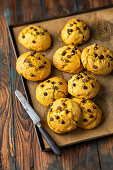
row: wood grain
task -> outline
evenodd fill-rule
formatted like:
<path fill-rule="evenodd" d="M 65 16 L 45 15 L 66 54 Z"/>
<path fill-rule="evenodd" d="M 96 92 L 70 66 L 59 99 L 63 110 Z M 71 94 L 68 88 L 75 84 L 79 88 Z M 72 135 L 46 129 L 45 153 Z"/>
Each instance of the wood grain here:
<path fill-rule="evenodd" d="M 57 16 L 74 12 L 75 11 L 82 11 L 88 9 L 100 7 L 110 5 L 108 4 L 113 4 L 112 0 L 94 0 L 57 0 L 52 1 L 46 0 L 15 0 L 1 0 L 0 23 L 0 169 L 12 169 L 21 170 L 25 169 L 48 170 L 96 170 L 102 169 L 103 170 L 109 169 L 109 170 L 113 169 L 113 137 L 110 137 L 92 142 L 77 145 L 70 147 L 64 148 L 62 157 L 57 157 L 51 152 L 45 153 L 41 152 L 36 136 L 33 125 L 31 121 L 15 97 L 14 92 L 15 89 L 20 89 L 24 94 L 24 91 L 20 77 L 17 74 L 15 70 L 15 65 L 16 61 L 8 35 L 4 14 L 6 15 L 7 22 L 13 24 L 36 19 L 41 18 L 48 18 L 52 16 Z"/>

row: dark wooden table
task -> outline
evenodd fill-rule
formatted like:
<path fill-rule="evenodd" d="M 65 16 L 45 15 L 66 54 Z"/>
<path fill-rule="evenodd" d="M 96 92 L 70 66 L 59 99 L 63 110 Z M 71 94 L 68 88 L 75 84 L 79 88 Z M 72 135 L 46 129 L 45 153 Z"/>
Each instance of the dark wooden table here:
<path fill-rule="evenodd" d="M 43 18 L 45 19 L 50 17 L 73 13 L 74 12 L 79 12 L 95 8 L 101 8 L 99 7 L 109 6 L 113 4 L 113 0 L 0 0 L 0 169 L 21 170 L 27 170 L 31 169 L 40 170 L 101 170 L 113 170 L 113 137 L 108 137 L 101 139 L 76 145 L 62 149 L 63 155 L 60 157 L 55 156 L 52 152 L 46 152 L 48 153 L 41 152 L 36 136 L 33 125 L 29 117 L 24 115 L 23 110 L 19 103 L 16 99 L 14 95 L 14 90 L 17 88 L 24 92 L 22 85 L 18 78 L 15 68 L 16 59 L 14 59 L 14 53 L 8 34 L 6 23 L 13 24 L 36 20 Z"/>

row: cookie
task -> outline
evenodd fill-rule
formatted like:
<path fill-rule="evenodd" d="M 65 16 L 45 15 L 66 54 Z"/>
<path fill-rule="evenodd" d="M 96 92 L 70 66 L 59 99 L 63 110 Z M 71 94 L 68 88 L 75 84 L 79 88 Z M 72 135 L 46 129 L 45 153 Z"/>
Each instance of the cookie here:
<path fill-rule="evenodd" d="M 61 99 L 57 99 L 53 104 L 48 112 L 47 119 L 48 126 L 52 129 L 51 130 L 57 133 L 64 133 L 69 132 L 75 129 L 76 129 L 78 121 L 80 120 L 81 114 L 81 110 L 78 104 L 74 101 L 70 99 L 66 98 L 59 98 Z"/>
<path fill-rule="evenodd" d="M 57 99 L 62 97 L 66 97 L 68 93 L 67 86 L 67 84 L 65 80 L 59 77 L 53 77 L 39 84 L 36 89 L 36 97 L 37 101 L 43 105 L 48 107 L 52 106 L 53 102 Z"/>
<path fill-rule="evenodd" d="M 78 19 L 74 18 L 70 20 L 69 20 L 61 32 L 61 39 L 68 45 L 72 44 L 75 45 L 82 44 L 84 43 L 89 39 L 90 35 L 90 30 L 88 26 L 83 22 Z"/>
<path fill-rule="evenodd" d="M 77 102 L 79 104 L 82 111 L 82 116 L 78 124 L 76 125 L 79 127 L 85 129 L 92 129 L 98 126 L 101 121 L 102 117 L 102 112 L 95 103 L 90 100 L 79 99 L 77 98 L 73 98 L 73 100 Z"/>
<path fill-rule="evenodd" d="M 82 73 L 75 74 L 68 82 L 68 92 L 72 95 L 78 98 L 82 98 L 89 99 L 95 97 L 98 92 L 100 88 L 100 84 L 96 79 L 95 77 L 84 72 L 85 73 L 80 72 Z"/>
<path fill-rule="evenodd" d="M 48 30 L 45 30 L 39 26 L 34 25 L 30 25 L 26 27 L 19 33 L 18 39 L 20 43 L 21 44 L 26 48 L 30 50 L 40 51 L 44 51 L 48 49 L 51 45 L 51 39 L 50 34 L 46 31 Z"/>
<path fill-rule="evenodd" d="M 113 55 L 111 51 L 108 48 L 95 44 L 92 45 L 87 47 L 82 51 L 81 60 L 84 67 L 85 68 L 90 71 L 94 73 L 95 74 L 99 75 L 103 75 L 103 76 L 108 74 L 112 71 L 113 67 Z"/>
<path fill-rule="evenodd" d="M 62 71 L 72 73 L 80 73 L 78 72 L 82 71 L 83 67 L 81 63 L 81 50 L 76 47 L 72 46 L 74 45 L 70 45 L 68 46 L 64 46 L 58 49 L 55 53 L 53 57 L 53 63 L 56 68 Z"/>
<path fill-rule="evenodd" d="M 50 61 L 46 57 L 35 51 L 31 51 L 33 52 L 27 52 L 22 54 L 17 60 L 16 65 L 16 69 L 18 73 L 28 80 L 35 81 L 42 80 L 46 78 L 50 74 L 51 70 L 51 65 Z"/>

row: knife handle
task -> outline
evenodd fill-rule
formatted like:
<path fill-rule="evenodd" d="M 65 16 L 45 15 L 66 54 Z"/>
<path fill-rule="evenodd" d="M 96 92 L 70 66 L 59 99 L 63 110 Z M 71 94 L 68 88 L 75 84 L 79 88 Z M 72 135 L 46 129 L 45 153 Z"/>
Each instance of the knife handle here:
<path fill-rule="evenodd" d="M 38 126 L 39 130 L 40 131 L 42 135 L 45 139 L 51 148 L 54 153 L 59 156 L 63 155 L 62 154 L 61 150 L 54 140 L 52 138 L 45 129 L 39 122 L 38 124 L 35 124 Z"/>

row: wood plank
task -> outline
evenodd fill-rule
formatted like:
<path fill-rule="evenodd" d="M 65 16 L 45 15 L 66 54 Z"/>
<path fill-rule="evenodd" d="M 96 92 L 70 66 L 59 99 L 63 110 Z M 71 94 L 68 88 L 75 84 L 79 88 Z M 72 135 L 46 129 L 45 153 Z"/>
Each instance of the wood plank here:
<path fill-rule="evenodd" d="M 4 15 L 3 17 L 4 11 L 7 18 L 8 19 L 9 19 L 8 16 L 9 15 L 11 14 L 7 7 L 7 5 L 4 0 L 4 3 L 1 4 L 0 19 L 0 169 L 6 169 L 4 170 L 11 169 L 15 169 L 15 154 L 14 135 L 14 126 L 13 121 L 14 123 L 13 113 L 12 98 L 11 93 L 12 95 L 11 86 L 11 81 L 10 72 L 11 74 L 9 59 L 9 55 L 11 55 L 11 51 L 9 51 L 9 42 L 7 36 L 8 38 L 6 23 Z"/>

